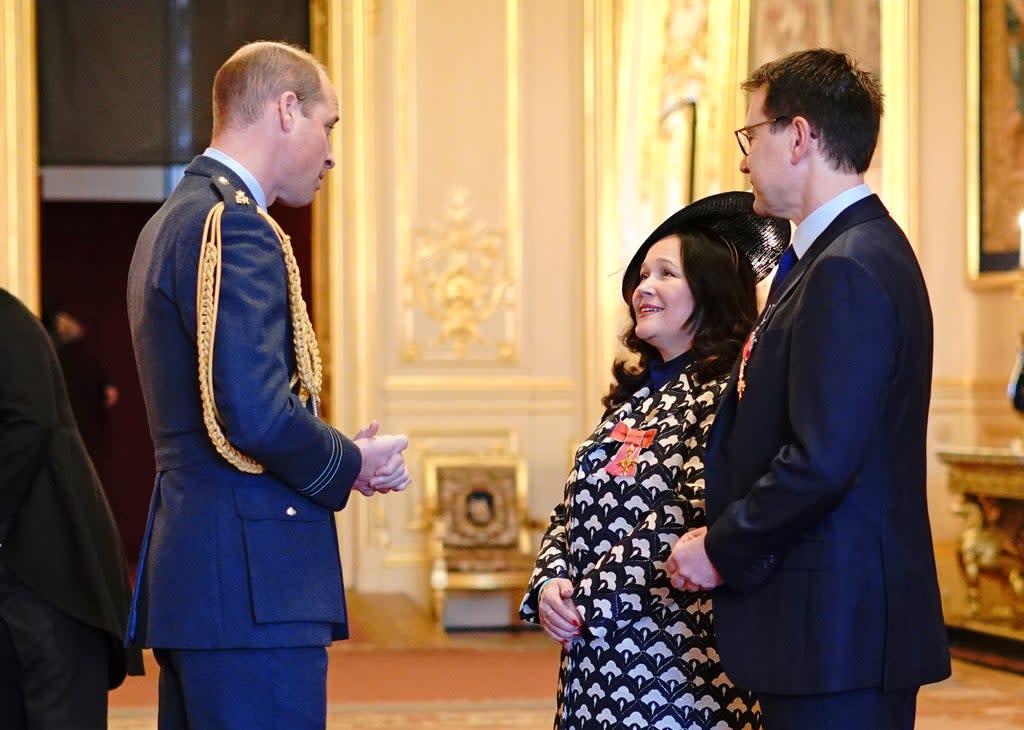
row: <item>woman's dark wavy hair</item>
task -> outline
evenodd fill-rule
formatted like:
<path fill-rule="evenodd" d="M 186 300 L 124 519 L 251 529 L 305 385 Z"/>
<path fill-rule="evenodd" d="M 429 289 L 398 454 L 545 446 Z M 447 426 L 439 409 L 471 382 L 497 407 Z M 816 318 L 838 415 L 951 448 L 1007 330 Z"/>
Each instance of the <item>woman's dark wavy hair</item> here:
<path fill-rule="evenodd" d="M 694 299 L 694 310 L 685 325 L 693 330 L 692 352 L 696 355 L 694 373 L 698 381 L 705 382 L 724 376 L 730 371 L 757 316 L 754 273 L 747 258 L 717 235 L 702 229 L 692 229 L 672 236 L 679 238 L 684 275 Z M 623 403 L 648 380 L 649 362 L 661 360 L 658 349 L 636 336 L 636 314 L 631 300 L 636 284 L 629 292 L 630 325 L 619 339 L 627 349 L 638 356 L 638 360 L 617 360 L 612 367 L 613 381 L 601 402 L 607 408 L 614 408 Z"/>

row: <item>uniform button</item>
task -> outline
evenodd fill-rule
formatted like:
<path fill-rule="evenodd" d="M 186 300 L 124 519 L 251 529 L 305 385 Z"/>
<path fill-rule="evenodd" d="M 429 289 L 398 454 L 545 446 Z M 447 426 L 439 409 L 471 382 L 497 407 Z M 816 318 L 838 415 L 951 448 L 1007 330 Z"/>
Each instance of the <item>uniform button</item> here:
<path fill-rule="evenodd" d="M 285 511 L 288 516 L 296 516 L 297 514 L 297 510 L 293 507 L 289 506 Z"/>

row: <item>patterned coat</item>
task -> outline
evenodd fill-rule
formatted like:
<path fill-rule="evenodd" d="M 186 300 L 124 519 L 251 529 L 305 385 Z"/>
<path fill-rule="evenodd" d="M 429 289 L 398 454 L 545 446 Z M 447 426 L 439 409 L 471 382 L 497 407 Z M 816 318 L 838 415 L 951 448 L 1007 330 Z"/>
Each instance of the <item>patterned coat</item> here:
<path fill-rule="evenodd" d="M 538 591 L 549 578 L 568 578 L 575 586 L 573 599 L 584 620 L 583 634 L 561 655 L 555 727 L 563 730 L 593 728 L 727 729 L 758 730 L 762 724 L 753 697 L 733 687 L 721 668 L 713 642 L 710 599 L 707 593 L 688 594 L 671 588 L 664 564 L 678 536 L 705 523 L 703 496 L 703 450 L 725 380 L 700 384 L 686 368 L 657 392 L 646 386 L 608 415 L 576 452 L 574 467 L 567 480 L 564 501 L 554 509 L 520 613 L 523 620 L 538 623 Z M 621 440 L 632 436 L 641 448 L 623 461 L 630 447 Z"/>

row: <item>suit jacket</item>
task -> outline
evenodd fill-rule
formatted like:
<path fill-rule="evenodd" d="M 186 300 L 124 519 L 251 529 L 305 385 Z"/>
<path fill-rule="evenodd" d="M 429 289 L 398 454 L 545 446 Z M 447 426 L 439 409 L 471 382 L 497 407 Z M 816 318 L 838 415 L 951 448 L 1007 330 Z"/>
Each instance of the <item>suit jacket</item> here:
<path fill-rule="evenodd" d="M 295 370 L 284 261 L 278 236 L 258 213 L 251 192 L 227 166 L 201 155 L 190 164 L 181 183 L 141 232 L 129 271 L 128 295 L 129 320 L 155 454 L 157 471 L 127 641 L 137 645 L 181 649 L 322 646 L 347 635 L 343 584 L 333 511 L 343 508 L 362 463 L 359 448 L 305 407 L 288 383 Z M 198 383 L 196 332 L 196 288 L 198 257 L 206 215 L 217 202 L 225 203 L 222 221 L 222 269 L 213 364 L 214 397 L 224 433 L 234 446 L 267 468 L 261 475 L 236 470 L 215 451 L 203 424 Z"/>
<path fill-rule="evenodd" d="M 121 641 L 127 622 L 131 591 L 121 539 L 104 493 L 75 424 L 57 357 L 42 325 L 21 302 L 4 290 L 0 290 L 0 423 L 0 561 L 29 589 L 72 617 L 110 635 L 110 688 L 118 686 L 125 676 L 127 656 Z M 133 673 L 141 673 L 140 656 L 131 652 Z"/>
<path fill-rule="evenodd" d="M 736 368 L 710 435 L 706 460 L 707 552 L 726 583 L 714 595 L 716 637 L 725 669 L 739 686 L 770 693 L 812 694 L 872 687 L 909 688 L 948 677 L 950 667 L 926 503 L 926 428 L 932 372 L 932 316 L 923 277 L 907 239 L 875 195 L 848 206 L 816 240 L 771 298 L 755 330 L 756 338 L 745 368 L 745 391 L 738 399 Z"/>

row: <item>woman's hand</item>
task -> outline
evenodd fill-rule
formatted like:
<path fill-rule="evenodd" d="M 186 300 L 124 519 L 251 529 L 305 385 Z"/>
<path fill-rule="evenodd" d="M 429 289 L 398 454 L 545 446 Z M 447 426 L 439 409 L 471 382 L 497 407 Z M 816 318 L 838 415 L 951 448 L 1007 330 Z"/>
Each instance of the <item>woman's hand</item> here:
<path fill-rule="evenodd" d="M 566 578 L 553 578 L 544 585 L 539 597 L 538 606 L 539 621 L 545 632 L 553 639 L 567 648 L 573 638 L 580 636 L 580 629 L 582 625 L 582 619 L 572 599 L 573 583 Z"/>

